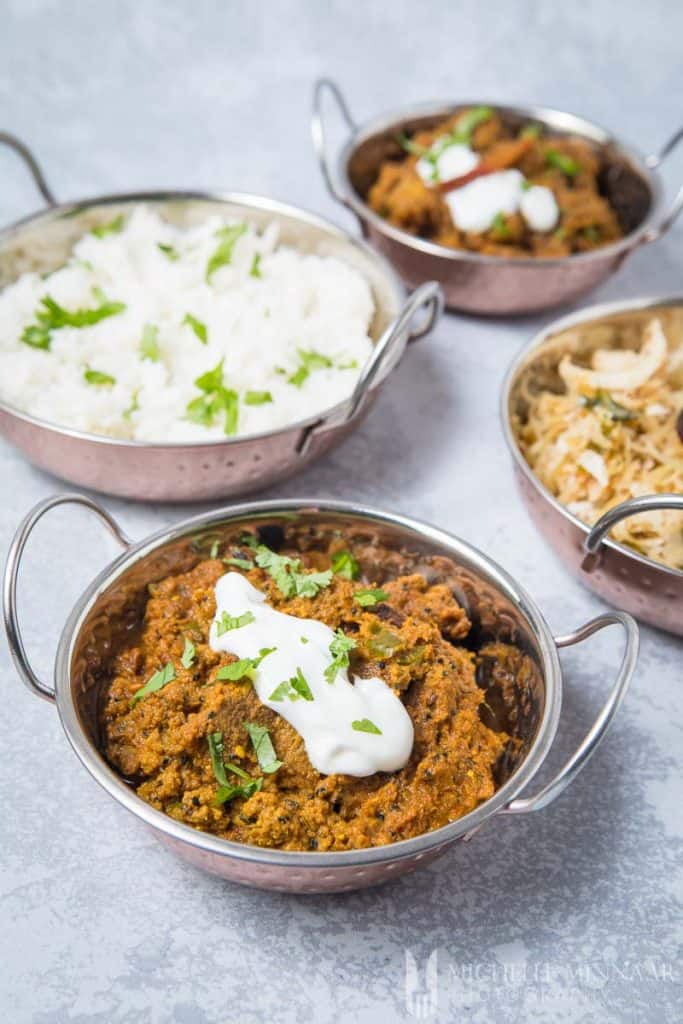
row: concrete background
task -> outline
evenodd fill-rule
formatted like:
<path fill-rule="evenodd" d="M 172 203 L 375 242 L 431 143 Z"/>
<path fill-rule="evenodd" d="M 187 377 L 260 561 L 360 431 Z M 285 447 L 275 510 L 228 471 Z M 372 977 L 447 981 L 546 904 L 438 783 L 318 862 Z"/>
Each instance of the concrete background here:
<path fill-rule="evenodd" d="M 80 769 L 61 732 L 55 711 L 22 690 L 3 643 L 0 651 L 2 790 L 0 945 L 2 1018 L 13 1024 L 164 1022 L 226 1024 L 410 1020 L 404 989 L 406 950 L 423 972 L 428 956 L 438 950 L 438 1003 L 432 1019 L 482 1022 L 662 1022 L 680 1020 L 681 642 L 644 627 L 641 661 L 625 706 L 591 765 L 556 804 L 533 816 L 501 819 L 441 861 L 390 887 L 349 896 L 301 898 L 254 892 L 202 876 L 169 856 Z M 408 102 L 442 96 L 539 102 L 572 110 L 608 125 L 648 153 L 683 123 L 680 46 L 683 9 L 673 2 L 567 5 L 548 3 L 300 3 L 63 2 L 3 0 L 0 39 L 0 128 L 16 132 L 35 149 L 59 198 L 155 187 L 220 187 L 272 194 L 351 224 L 324 191 L 311 150 L 308 125 L 312 81 L 321 72 L 338 78 L 358 119 Z M 497 559 L 534 595 L 556 633 L 570 630 L 604 606 L 569 578 L 531 526 L 518 498 L 498 425 L 497 401 L 504 368 L 548 316 L 509 323 L 447 316 L 429 340 L 409 353 L 365 425 L 323 463 L 267 496 L 337 496 L 424 517 L 468 539 Z M 62 623 L 78 593 L 115 550 L 91 519 L 64 509 L 42 524 L 28 552 L 20 599 L 31 653 L 46 676 Z M 619 637 L 611 631 L 565 657 L 566 695 L 560 734 L 545 777 L 569 754 L 598 711 L 618 659 Z M 680 291 L 682 223 L 662 242 L 636 253 L 619 275 L 594 294 L 596 300 Z M 9 446 L 0 443 L 0 536 L 5 550 L 17 521 L 35 501 L 65 486 L 28 466 Z M 10 222 L 39 205 L 30 182 L 14 155 L 0 152 L 0 223 Z M 104 499 L 135 538 L 189 513 L 188 507 L 140 506 Z M 671 192 L 683 176 L 681 153 L 664 172 Z"/>

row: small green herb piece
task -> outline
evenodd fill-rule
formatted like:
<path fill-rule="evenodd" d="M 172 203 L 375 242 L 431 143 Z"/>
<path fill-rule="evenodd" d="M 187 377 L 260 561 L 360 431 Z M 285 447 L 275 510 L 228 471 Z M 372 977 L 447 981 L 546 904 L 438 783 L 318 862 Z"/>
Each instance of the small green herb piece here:
<path fill-rule="evenodd" d="M 333 575 L 331 569 L 319 572 L 297 573 L 294 575 L 297 596 L 314 598 L 319 590 L 325 588 L 330 585 Z"/>
<path fill-rule="evenodd" d="M 354 593 L 354 600 L 362 607 L 371 607 L 378 603 L 388 600 L 389 594 L 381 588 L 363 588 Z"/>
<path fill-rule="evenodd" d="M 254 564 L 251 560 L 235 557 L 222 558 L 224 564 L 237 567 L 247 571 L 254 568 Z"/>
<path fill-rule="evenodd" d="M 112 386 L 117 382 L 113 376 L 86 366 L 83 375 L 85 381 L 93 386 L 104 387 L 110 387 Z"/>
<path fill-rule="evenodd" d="M 382 735 L 381 730 L 370 720 L 364 717 L 364 719 L 352 721 L 351 725 L 353 730 L 370 734 Z"/>
<path fill-rule="evenodd" d="M 288 377 L 288 382 L 293 385 L 300 388 L 307 379 L 313 370 L 329 368 L 333 367 L 333 361 L 328 357 L 320 353 L 313 350 L 304 350 L 300 348 L 297 351 L 299 356 L 300 364 L 296 371 Z"/>
<path fill-rule="evenodd" d="M 521 138 L 529 138 L 538 139 L 542 133 L 542 127 L 537 123 L 530 123 L 525 126 L 520 133 Z"/>
<path fill-rule="evenodd" d="M 262 276 L 260 269 L 261 255 L 260 253 L 255 253 L 253 257 L 251 267 L 249 272 L 251 277 L 257 278 L 261 278 Z"/>
<path fill-rule="evenodd" d="M 225 610 L 221 615 L 220 619 L 216 619 L 216 632 L 218 637 L 231 630 L 245 626 L 255 621 L 255 617 L 252 611 L 247 611 L 238 616 L 230 616 Z"/>
<path fill-rule="evenodd" d="M 342 370 L 358 369 L 358 362 L 355 358 L 345 363 L 340 363 L 337 365 L 337 369 Z"/>
<path fill-rule="evenodd" d="M 335 633 L 334 637 L 329 646 L 329 651 L 333 658 L 332 662 L 328 666 L 325 670 L 324 674 L 328 683 L 333 683 L 339 671 L 349 667 L 349 652 L 358 646 L 356 641 L 345 635 L 341 629 L 337 629 Z"/>
<path fill-rule="evenodd" d="M 306 637 L 302 635 L 300 638 L 300 642 L 303 644 L 307 644 L 310 642 L 309 641 Z"/>
<path fill-rule="evenodd" d="M 590 225 L 582 229 L 581 233 L 585 238 L 594 243 L 601 241 L 601 232 L 599 227 L 594 225 Z"/>
<path fill-rule="evenodd" d="M 101 239 L 109 235 L 120 233 L 124 226 L 125 221 L 123 213 L 108 222 L 92 229 L 91 234 Z"/>
<path fill-rule="evenodd" d="M 259 765 L 264 773 L 268 774 L 272 774 L 277 771 L 283 762 L 278 759 L 272 743 L 268 729 L 255 723 L 245 722 L 244 724 L 253 746 Z"/>
<path fill-rule="evenodd" d="M 220 787 L 216 793 L 214 803 L 218 806 L 238 796 L 247 799 L 260 790 L 263 782 L 262 778 L 253 779 L 245 772 L 234 764 L 224 764 L 223 737 L 221 732 L 209 733 L 207 737 L 212 768 L 216 779 Z M 226 769 L 246 781 L 241 785 L 233 785 L 227 778 Z"/>
<path fill-rule="evenodd" d="M 241 544 L 252 549 L 256 549 L 260 546 L 258 537 L 252 533 L 245 532 L 240 536 L 239 540 Z"/>
<path fill-rule="evenodd" d="M 491 230 L 493 231 L 501 237 L 508 237 L 510 233 L 510 229 L 506 221 L 505 216 L 500 210 L 494 217 L 491 226 Z"/>
<path fill-rule="evenodd" d="M 118 302 L 109 302 L 99 288 L 93 290 L 100 304 L 97 308 L 67 311 L 48 294 L 40 300 L 40 307 L 35 315 L 37 323 L 26 327 L 21 335 L 21 341 L 35 348 L 50 350 L 51 332 L 66 327 L 82 328 L 93 325 L 108 317 L 119 314 L 126 309 L 125 304 Z"/>
<path fill-rule="evenodd" d="M 258 406 L 263 404 L 272 403 L 273 399 L 270 391 L 253 391 L 251 390 L 246 392 L 244 399 L 245 405 Z"/>
<path fill-rule="evenodd" d="M 586 408 L 592 409 L 599 405 L 604 409 L 609 417 L 615 421 L 629 421 L 637 418 L 637 413 L 616 402 L 606 390 L 599 389 L 593 396 L 581 396 L 580 403 Z"/>
<path fill-rule="evenodd" d="M 199 341 L 203 344 L 207 344 L 208 340 L 208 330 L 205 324 L 190 313 L 188 312 L 181 323 L 190 327 Z"/>
<path fill-rule="evenodd" d="M 269 573 L 284 596 L 291 597 L 295 595 L 305 597 L 314 597 L 320 589 L 329 586 L 332 579 L 332 574 L 331 570 L 307 573 L 302 570 L 301 560 L 279 555 L 264 545 L 258 545 L 256 549 L 256 564 Z"/>
<path fill-rule="evenodd" d="M 436 160 L 436 155 L 428 148 L 418 144 L 408 137 L 405 133 L 401 133 L 398 137 L 398 142 L 405 151 L 412 155 L 429 160 L 433 155 Z"/>
<path fill-rule="evenodd" d="M 220 268 L 231 263 L 235 245 L 238 240 L 248 229 L 245 223 L 219 229 L 215 234 L 219 240 L 219 244 L 208 261 L 206 271 L 206 278 L 207 284 L 215 272 Z"/>
<path fill-rule="evenodd" d="M 123 415 L 124 419 L 129 420 L 131 419 L 133 413 L 139 410 L 140 406 L 138 401 L 139 389 L 137 389 L 132 392 L 130 405 L 124 410 Z"/>
<path fill-rule="evenodd" d="M 214 424 L 217 416 L 224 414 L 224 431 L 227 436 L 236 433 L 238 420 L 238 396 L 235 391 L 224 386 L 223 369 L 223 358 L 217 366 L 201 375 L 194 382 L 195 386 L 201 390 L 203 394 L 189 402 L 186 408 L 187 419 L 205 426 L 210 426 Z"/>
<path fill-rule="evenodd" d="M 534 187 L 532 183 L 528 179 L 524 179 L 521 184 L 521 188 L 523 192 L 529 191 L 533 187 Z"/>
<path fill-rule="evenodd" d="M 256 671 L 260 664 L 269 654 L 273 653 L 277 648 L 261 648 L 258 657 L 241 659 L 219 669 L 216 676 L 217 680 L 228 680 L 235 681 L 245 678 L 254 679 Z"/>
<path fill-rule="evenodd" d="M 176 249 L 172 245 L 163 243 L 157 243 L 157 247 L 171 262 L 178 261 L 180 257 L 180 255 Z"/>
<path fill-rule="evenodd" d="M 467 111 L 458 118 L 453 135 L 460 141 L 465 142 L 469 142 L 474 131 L 478 126 L 491 118 L 493 111 L 491 107 L 482 105 L 473 108 Z"/>
<path fill-rule="evenodd" d="M 331 566 L 333 573 L 350 580 L 356 579 L 360 572 L 360 567 L 358 562 L 349 551 L 345 550 L 337 553 L 333 556 Z"/>
<path fill-rule="evenodd" d="M 545 153 L 546 162 L 549 166 L 557 168 L 568 177 L 572 178 L 580 172 L 581 168 L 580 164 L 571 157 L 554 149 L 548 149 Z"/>
<path fill-rule="evenodd" d="M 163 668 L 152 675 L 148 682 L 135 692 L 131 700 L 131 706 L 162 688 L 174 679 L 176 675 L 173 663 L 168 662 Z"/>
<path fill-rule="evenodd" d="M 156 362 L 160 360 L 160 352 L 158 344 L 158 340 L 159 328 L 152 324 L 148 323 L 144 326 L 142 338 L 139 348 L 140 358 Z"/>
<path fill-rule="evenodd" d="M 217 558 L 220 548 L 220 542 L 218 539 L 214 539 L 211 545 L 209 553 L 209 558 L 213 559 Z"/>
<path fill-rule="evenodd" d="M 189 669 L 194 662 L 196 655 L 196 647 L 189 638 L 185 637 L 184 648 L 181 658 L 181 663 L 184 668 Z"/>
<path fill-rule="evenodd" d="M 273 692 L 268 699 L 272 701 L 283 701 L 285 697 L 291 701 L 295 701 L 301 698 L 307 701 L 313 701 L 314 698 L 307 681 L 303 675 L 301 668 L 297 666 L 296 675 L 280 683 Z"/>

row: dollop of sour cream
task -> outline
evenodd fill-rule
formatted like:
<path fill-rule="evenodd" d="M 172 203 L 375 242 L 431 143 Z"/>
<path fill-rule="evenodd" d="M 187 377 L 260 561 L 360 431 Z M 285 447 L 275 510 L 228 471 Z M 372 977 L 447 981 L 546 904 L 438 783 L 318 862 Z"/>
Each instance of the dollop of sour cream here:
<path fill-rule="evenodd" d="M 239 573 L 229 572 L 218 580 L 215 588 L 216 617 L 211 627 L 209 640 L 212 650 L 233 653 L 240 659 L 258 659 L 263 649 L 275 648 L 257 664 L 252 685 L 261 703 L 285 718 L 301 736 L 312 767 L 324 774 L 341 773 L 363 778 L 380 771 L 397 771 L 407 763 L 413 747 L 413 726 L 405 707 L 389 686 L 379 677 L 350 679 L 346 668 L 339 669 L 331 683 L 324 673 L 334 658 L 329 648 L 336 634 L 321 621 L 300 618 L 278 611 L 267 604 L 265 595 Z M 271 698 L 280 685 L 296 677 L 298 672 L 304 677 L 311 699 L 304 699 L 295 689 L 278 701 Z M 224 612 L 235 620 L 249 612 L 247 623 L 219 634 L 217 624 Z M 374 726 L 377 731 L 365 731 L 352 727 L 354 722 Z"/>
<path fill-rule="evenodd" d="M 484 175 L 465 185 L 446 194 L 445 198 L 456 226 L 463 231 L 479 233 L 489 230 L 498 214 L 512 214 L 519 210 L 531 229 L 537 231 L 550 231 L 558 221 L 559 209 L 552 191 L 542 186 L 527 187 L 523 174 L 516 168 Z"/>
<path fill-rule="evenodd" d="M 468 173 L 479 164 L 479 156 L 466 144 L 454 143 L 443 147 L 443 140 L 437 139 L 431 148 L 435 158 L 431 160 L 422 157 L 417 161 L 416 170 L 425 183 L 432 184 L 458 178 Z"/>

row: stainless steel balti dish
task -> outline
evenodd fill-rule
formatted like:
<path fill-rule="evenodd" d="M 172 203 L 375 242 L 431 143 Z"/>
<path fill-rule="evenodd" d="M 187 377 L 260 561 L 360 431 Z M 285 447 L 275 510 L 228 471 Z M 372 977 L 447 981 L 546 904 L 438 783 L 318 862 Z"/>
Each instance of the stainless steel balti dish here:
<path fill-rule="evenodd" d="M 658 168 L 683 137 L 681 128 L 657 154 L 644 157 L 593 122 L 562 111 L 536 106 L 507 106 L 492 102 L 488 104 L 514 127 L 534 121 L 556 133 L 577 136 L 604 148 L 609 165 L 602 185 L 618 215 L 625 236 L 609 246 L 557 259 L 503 258 L 444 247 L 412 235 L 388 223 L 371 209 L 365 199 L 383 161 L 400 153 L 399 135 L 433 127 L 460 109 L 474 104 L 459 102 L 434 102 L 396 110 L 358 126 L 337 84 L 324 78 L 315 85 L 312 127 L 313 140 L 325 182 L 332 196 L 356 215 L 366 238 L 388 258 L 410 286 L 432 278 L 442 285 L 449 308 L 480 314 L 521 314 L 542 310 L 574 299 L 593 288 L 614 272 L 636 246 L 657 240 L 669 229 L 683 208 L 683 187 L 668 210 L 664 211 L 663 188 Z M 349 136 L 334 160 L 328 153 L 323 105 L 326 92 L 334 99 Z"/>
<path fill-rule="evenodd" d="M 605 613 L 566 635 L 554 637 L 534 601 L 492 560 L 462 540 L 416 520 L 336 502 L 283 501 L 244 504 L 194 517 L 136 543 L 129 540 L 108 513 L 91 499 L 77 494 L 61 494 L 39 503 L 19 526 L 9 553 L 4 582 L 4 617 L 11 651 L 19 674 L 32 692 L 55 704 L 68 739 L 84 767 L 115 801 L 131 812 L 174 852 L 202 869 L 233 881 L 262 888 L 302 893 L 352 890 L 388 881 L 436 858 L 456 843 L 470 839 L 483 823 L 499 815 L 528 813 L 546 807 L 571 783 L 603 738 L 624 695 L 637 660 L 638 629 L 630 616 L 617 612 Z M 497 775 L 499 787 L 495 795 L 463 818 L 433 832 L 385 846 L 332 853 L 292 852 L 235 843 L 197 830 L 168 817 L 141 800 L 101 756 L 97 706 L 113 652 L 140 617 L 148 585 L 175 571 L 186 571 L 203 557 L 197 550 L 197 536 L 218 536 L 246 525 L 271 532 L 294 518 L 317 529 L 367 531 L 388 547 L 420 554 L 447 556 L 455 565 L 459 599 L 466 607 L 478 637 L 513 641 L 530 655 L 537 670 L 514 694 L 504 693 L 489 679 L 486 699 L 500 726 L 515 738 L 515 753 L 504 756 Z M 122 546 L 124 552 L 95 578 L 70 613 L 59 643 L 52 682 L 34 674 L 26 653 L 17 616 L 16 587 L 24 546 L 38 520 L 54 506 L 67 503 L 85 506 L 97 515 Z M 574 645 L 612 623 L 624 631 L 624 649 L 604 706 L 571 758 L 544 787 L 529 795 L 529 785 L 551 749 L 560 719 L 563 682 L 557 649 Z"/>
<path fill-rule="evenodd" d="M 48 208 L 0 231 L 0 288 L 29 270 L 47 273 L 63 264 L 74 243 L 83 235 L 143 201 L 165 219 L 180 226 L 191 226 L 216 213 L 248 219 L 258 227 L 276 220 L 282 242 L 303 251 L 340 258 L 356 268 L 370 283 L 376 310 L 370 333 L 376 346 L 349 399 L 325 412 L 278 430 L 251 436 L 190 443 L 153 443 L 118 439 L 87 433 L 44 421 L 0 401 L 0 433 L 39 467 L 79 485 L 133 499 L 159 501 L 199 501 L 240 494 L 271 484 L 296 472 L 340 441 L 366 414 L 382 383 L 400 360 L 407 343 L 427 334 L 440 314 L 443 299 L 436 283 L 427 284 L 406 299 L 403 287 L 388 263 L 363 243 L 327 221 L 300 209 L 266 198 L 236 193 L 193 193 L 173 192 L 112 195 L 58 205 L 31 153 L 15 137 L 0 133 L 0 140 L 18 152 L 27 164 Z"/>
<path fill-rule="evenodd" d="M 524 417 L 524 393 L 535 386 L 542 387 L 552 380 L 565 349 L 554 341 L 556 335 L 570 328 L 616 317 L 645 319 L 659 310 L 674 308 L 683 310 L 683 296 L 667 298 L 650 298 L 596 305 L 555 321 L 541 331 L 515 359 L 507 375 L 502 394 L 501 413 L 503 431 L 514 465 L 516 479 L 523 499 L 534 523 L 568 568 L 584 584 L 608 602 L 630 612 L 643 621 L 683 637 L 683 572 L 659 563 L 607 537 L 616 522 L 639 513 L 661 509 L 681 510 L 683 526 L 683 494 L 657 494 L 634 498 L 613 507 L 591 527 L 581 521 L 556 499 L 538 479 L 521 452 L 513 426 L 513 418 Z M 599 338 L 581 337 L 582 358 L 601 343 Z"/>

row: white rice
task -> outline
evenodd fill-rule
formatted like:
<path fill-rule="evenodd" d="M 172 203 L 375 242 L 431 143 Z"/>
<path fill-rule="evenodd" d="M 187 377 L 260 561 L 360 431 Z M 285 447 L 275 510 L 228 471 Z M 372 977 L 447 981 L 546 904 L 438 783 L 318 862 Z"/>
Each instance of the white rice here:
<path fill-rule="evenodd" d="M 198 227 L 183 229 L 170 225 L 143 205 L 134 208 L 120 231 L 101 237 L 90 234 L 77 241 L 70 262 L 47 278 L 27 272 L 0 294 L 0 399 L 42 419 L 92 433 L 148 441 L 197 441 L 226 437 L 225 415 L 217 412 L 209 426 L 187 420 L 187 405 L 204 394 L 193 382 L 223 361 L 224 387 L 238 393 L 237 436 L 272 430 L 321 412 L 349 396 L 373 347 L 368 332 L 374 310 L 370 287 L 361 273 L 337 258 L 306 254 L 278 245 L 277 224 L 270 224 L 261 234 L 250 224 L 233 246 L 231 262 L 207 277 L 207 264 L 220 242 L 217 231 L 235 223 L 215 216 Z M 48 295 L 69 312 L 98 307 L 103 300 L 94 289 L 101 289 L 108 301 L 125 303 L 125 310 L 90 326 L 52 329 L 49 351 L 31 347 L 20 340 L 25 328 L 37 322 L 42 299 Z M 140 347 L 146 324 L 157 328 L 158 362 L 141 357 Z M 184 320 L 188 313 L 205 325 L 209 341 L 204 345 Z M 290 381 L 302 364 L 302 351 L 325 357 L 309 362 L 309 376 Z M 89 383 L 83 374 L 90 369 L 115 379 L 113 384 Z M 256 405 L 245 404 L 247 392 L 268 392 L 273 400 Z M 171 246 L 179 258 L 170 259 L 158 245 Z M 257 253 L 259 277 L 251 273 Z"/>

